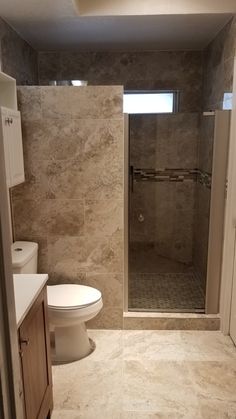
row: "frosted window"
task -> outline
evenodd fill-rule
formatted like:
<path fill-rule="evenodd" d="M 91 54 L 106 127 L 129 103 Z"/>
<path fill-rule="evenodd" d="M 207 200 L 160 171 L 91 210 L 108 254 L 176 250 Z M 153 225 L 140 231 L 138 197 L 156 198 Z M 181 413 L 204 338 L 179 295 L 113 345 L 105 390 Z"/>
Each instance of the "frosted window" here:
<path fill-rule="evenodd" d="M 223 110 L 232 110 L 233 108 L 233 94 L 231 93 L 224 93 Z"/>
<path fill-rule="evenodd" d="M 173 113 L 175 108 L 175 100 L 176 96 L 174 92 L 164 92 L 162 93 L 128 93 L 124 94 L 123 111 L 128 114 L 145 114 Z"/>

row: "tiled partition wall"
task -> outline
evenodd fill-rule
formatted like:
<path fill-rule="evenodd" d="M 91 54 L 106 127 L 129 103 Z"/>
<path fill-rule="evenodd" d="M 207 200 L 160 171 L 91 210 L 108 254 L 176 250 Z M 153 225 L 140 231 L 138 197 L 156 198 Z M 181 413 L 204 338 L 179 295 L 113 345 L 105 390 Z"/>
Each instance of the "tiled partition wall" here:
<path fill-rule="evenodd" d="M 0 18 L 0 70 L 15 78 L 18 85 L 38 85 L 38 55 L 36 51 L 13 30 L 5 21 Z"/>
<path fill-rule="evenodd" d="M 39 242 L 39 272 L 49 272 L 50 284 L 65 283 L 81 283 L 99 288 L 103 292 L 104 306 L 101 314 L 90 323 L 90 327 L 105 328 L 121 328 L 123 317 L 123 145 L 124 139 L 122 105 L 123 88 L 118 87 L 23 87 L 18 89 L 19 105 L 22 113 L 26 179 L 26 183 L 15 188 L 12 193 L 15 240 L 27 240 Z"/>
<path fill-rule="evenodd" d="M 160 182 L 144 179 L 143 181 L 134 175 L 133 191 L 130 195 L 131 214 L 130 225 L 130 235 L 131 247 L 142 243 L 155 246 L 156 252 L 159 256 L 167 258 L 171 261 L 188 264 L 192 264 L 193 256 L 193 237 L 195 202 L 196 175 L 191 175 L 183 182 L 169 182 L 168 180 Z M 130 115 L 130 164 L 136 169 L 186 169 L 195 172 L 198 164 L 197 158 L 199 130 L 199 113 L 181 113 L 174 115 Z M 173 269 L 169 265 L 169 272 Z"/>

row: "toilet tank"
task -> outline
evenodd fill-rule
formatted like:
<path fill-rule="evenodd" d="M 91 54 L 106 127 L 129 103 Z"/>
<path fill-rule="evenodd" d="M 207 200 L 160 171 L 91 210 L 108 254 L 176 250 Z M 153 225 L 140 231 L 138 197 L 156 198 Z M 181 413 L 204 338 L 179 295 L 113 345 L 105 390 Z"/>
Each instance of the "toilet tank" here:
<path fill-rule="evenodd" d="M 37 273 L 38 251 L 38 244 L 33 242 L 20 241 L 16 241 L 11 245 L 12 260 L 13 274 L 31 274 Z"/>

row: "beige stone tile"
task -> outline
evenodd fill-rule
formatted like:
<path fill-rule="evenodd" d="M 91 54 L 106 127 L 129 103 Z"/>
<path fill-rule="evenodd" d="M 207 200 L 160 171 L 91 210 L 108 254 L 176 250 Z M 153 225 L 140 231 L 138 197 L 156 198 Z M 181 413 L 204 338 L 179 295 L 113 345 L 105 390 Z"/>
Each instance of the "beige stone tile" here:
<path fill-rule="evenodd" d="M 101 237 L 94 239 L 90 241 L 86 239 L 86 250 L 87 256 L 86 265 L 87 272 L 96 274 L 101 273 L 123 273 L 123 231 L 119 231 L 108 237 Z"/>
<path fill-rule="evenodd" d="M 48 285 L 69 284 L 85 284 L 86 282 L 86 274 L 83 272 L 75 272 L 72 266 L 72 269 L 66 270 L 61 269 L 58 273 L 58 271 L 50 271 L 50 269 L 48 269 L 49 278 Z"/>
<path fill-rule="evenodd" d="M 84 206 L 83 201 L 77 200 L 63 200 L 53 199 L 51 200 L 47 200 L 46 204 L 47 228 L 47 235 L 76 236 L 84 236 Z"/>
<path fill-rule="evenodd" d="M 86 199 L 85 206 L 85 234 L 92 238 L 96 237 L 106 236 L 110 236 L 116 232 L 123 229 L 123 201 L 113 200 L 107 200 L 87 201 Z"/>
<path fill-rule="evenodd" d="M 103 308 L 99 314 L 93 319 L 88 322 L 87 323 L 87 327 L 91 329 L 123 329 L 123 309 L 114 307 L 103 307 Z"/>
<path fill-rule="evenodd" d="M 95 342 L 96 348 L 94 352 L 89 356 L 89 360 L 94 361 L 100 361 L 102 362 L 107 360 L 108 361 L 112 360 L 121 359 L 123 352 L 123 332 L 120 330 L 98 330 L 88 329 L 88 334 L 91 339 Z"/>
<path fill-rule="evenodd" d="M 48 234 L 53 235 L 80 236 L 84 234 L 84 206 L 81 201 L 73 200 L 70 201 L 66 200 L 45 200 L 41 201 L 37 200 L 25 200 L 15 199 L 13 203 L 14 223 L 14 228 L 16 236 L 20 238 L 20 237 L 33 235 L 43 237 L 47 237 Z"/>
<path fill-rule="evenodd" d="M 88 285 L 99 289 L 102 293 L 103 298 L 103 302 L 106 307 L 119 307 L 123 309 L 123 274 L 111 274 L 113 273 L 105 274 L 94 274 L 86 273 L 86 285 Z"/>
<path fill-rule="evenodd" d="M 106 118 L 118 118 L 122 117 L 123 111 L 123 87 L 119 86 L 87 86 L 89 87 L 73 88 L 67 88 L 69 103 L 69 108 L 72 118 L 77 118 L 81 119 L 86 118 L 94 118 L 99 119 Z"/>
<path fill-rule="evenodd" d="M 236 403 L 234 395 L 235 383 L 235 348 L 230 361 L 213 362 L 199 361 L 174 361 L 156 358 L 151 348 L 158 342 L 163 348 L 163 352 L 159 352 L 161 358 L 165 349 L 167 353 L 172 353 L 172 347 L 176 341 L 176 351 L 178 352 L 179 342 L 183 342 L 186 332 L 149 332 L 145 331 L 139 332 L 133 331 L 127 332 L 106 330 L 88 330 L 89 335 L 96 343 L 96 350 L 88 357 L 80 361 L 62 366 L 53 366 L 53 373 L 55 407 L 54 418 L 93 419 L 96 413 L 96 418 L 137 419 L 235 419 Z M 190 345 L 190 354 L 194 339 L 199 339 L 199 343 L 213 351 L 219 346 L 219 350 L 228 351 L 229 342 L 228 338 L 217 333 L 188 332 Z M 129 347 L 130 351 L 133 337 L 133 350 L 136 360 L 126 360 L 125 348 Z M 124 358 L 122 354 L 122 346 L 124 350 Z M 183 349 L 187 351 L 187 346 Z"/>
<path fill-rule="evenodd" d="M 87 409 L 96 410 L 120 410 L 121 406 L 122 371 L 122 365 L 120 360 L 97 362 L 92 362 L 89 357 L 80 361 L 62 366 L 57 367 L 53 369 L 54 405 L 56 410 L 78 410 L 82 411 Z"/>
<path fill-rule="evenodd" d="M 64 160 L 71 159 L 81 160 L 83 156 L 84 143 L 87 135 L 86 127 L 84 127 L 84 123 L 78 124 L 78 122 L 70 119 L 61 117 L 60 119 L 43 118 L 39 120 L 25 121 L 23 125 L 23 137 L 25 156 L 30 160 Z"/>
<path fill-rule="evenodd" d="M 71 119 L 71 110 L 69 106 L 69 93 L 70 89 L 66 86 L 57 86 L 55 87 L 48 86 L 40 88 L 41 92 L 41 96 L 42 116 L 44 118 L 58 119 L 63 118 L 67 118 Z"/>
<path fill-rule="evenodd" d="M 23 121 L 28 120 L 36 120 L 41 119 L 42 115 L 41 102 L 41 88 L 37 86 L 23 86 L 17 88 L 17 93 L 19 109 L 21 113 L 21 116 Z"/>
<path fill-rule="evenodd" d="M 132 412 L 122 412 L 121 417 L 123 419 L 190 419 L 189 413 L 185 414 L 179 413 L 173 410 L 175 412 L 169 413 L 153 412 L 149 412 L 145 411 L 141 412 L 136 411 Z M 194 415 L 190 418 L 198 419 L 202 419 L 201 415 L 198 411 L 193 409 L 192 411 L 192 415 Z"/>
<path fill-rule="evenodd" d="M 218 400 L 211 401 L 204 398 L 199 398 L 198 401 L 198 410 L 201 419 L 235 419 L 236 415 L 236 403 L 235 401 L 231 403 L 231 402 L 218 401 Z"/>
<path fill-rule="evenodd" d="M 217 331 L 220 327 L 220 320 L 217 316 L 214 318 L 199 317 L 185 318 L 180 318 L 177 316 L 175 318 L 171 317 L 146 318 L 138 317 L 126 317 L 124 320 L 124 329 L 130 330 L 134 329 L 147 330 L 199 330 Z"/>
<path fill-rule="evenodd" d="M 195 389 L 191 377 L 188 363 L 180 362 L 157 362 L 139 360 L 141 361 L 124 361 L 124 389 L 123 404 L 124 410 L 137 411 L 142 411 L 159 412 L 163 414 L 172 414 L 174 417 L 180 415 L 189 415 L 190 419 L 197 407 L 197 398 L 195 394 Z"/>
<path fill-rule="evenodd" d="M 211 404 L 216 402 L 227 403 L 235 403 L 236 407 L 235 393 L 236 381 L 236 363 L 235 358 L 234 360 L 228 361 L 219 362 L 215 361 L 197 361 L 190 363 L 190 373 L 194 382 L 195 394 Z"/>
<path fill-rule="evenodd" d="M 103 410 L 95 409 L 91 409 L 87 408 L 89 409 L 83 409 L 82 411 L 78 410 L 56 410 L 53 412 L 52 419 L 120 419 L 121 415 L 119 411 L 107 410 L 109 411 L 102 409 Z"/>
<path fill-rule="evenodd" d="M 46 176 L 48 180 L 50 196 L 58 198 L 80 199 L 85 197 L 89 200 L 97 200 L 112 199 L 123 200 L 123 162 L 117 160 L 113 157 L 109 155 L 102 158 L 86 160 L 82 163 L 75 160 L 56 161 L 48 162 L 46 170 Z"/>
<path fill-rule="evenodd" d="M 60 278 L 60 282 L 63 281 L 67 282 L 68 278 L 73 278 L 75 281 L 79 274 L 80 273 L 85 273 L 86 269 L 86 257 L 85 242 L 84 238 L 80 237 L 58 236 L 50 236 L 48 239 L 48 255 L 50 271 L 54 276 Z"/>
<path fill-rule="evenodd" d="M 47 225 L 46 212 L 46 200 L 41 201 L 28 199 L 24 200 L 16 199 L 13 203 L 14 225 L 14 230 L 18 240 L 26 236 L 38 235 L 42 237 Z"/>
<path fill-rule="evenodd" d="M 168 360 L 179 361 L 184 359 L 184 351 L 179 331 L 159 331 L 134 330 L 130 331 L 123 331 L 124 350 L 123 356 L 125 360 L 132 360 L 136 361 L 143 360 L 152 361 Z"/>
<path fill-rule="evenodd" d="M 90 119 L 76 120 L 74 121 L 77 126 L 77 129 L 80 133 L 84 140 L 84 153 L 86 159 L 93 159 L 99 157 L 103 159 L 105 153 L 116 156 L 116 158 L 122 159 L 124 154 L 124 125 L 123 114 L 122 117 L 118 119 L 98 119 L 94 120 Z"/>
<path fill-rule="evenodd" d="M 236 361 L 236 352 L 235 347 L 232 341 L 229 336 L 225 336 L 219 331 L 181 331 L 180 334 L 181 343 L 181 347 L 183 351 L 185 360 L 200 361 L 228 361 L 230 360 L 235 363 Z"/>
<path fill-rule="evenodd" d="M 58 161 L 48 162 L 45 170 L 46 176 L 48 180 L 48 185 L 50 196 L 54 198 L 73 199 L 83 199 L 85 195 L 85 180 L 84 173 L 82 169 L 82 164 L 76 160 L 66 160 L 64 161 Z"/>
<path fill-rule="evenodd" d="M 122 200 L 123 198 L 123 189 L 124 175 L 123 177 L 124 164 L 123 159 L 117 159 L 113 152 L 104 154 L 101 158 L 96 156 L 88 159 L 83 162 L 82 168 L 84 183 L 85 195 L 88 200 L 97 200 L 99 197 L 99 200 L 111 199 Z"/>

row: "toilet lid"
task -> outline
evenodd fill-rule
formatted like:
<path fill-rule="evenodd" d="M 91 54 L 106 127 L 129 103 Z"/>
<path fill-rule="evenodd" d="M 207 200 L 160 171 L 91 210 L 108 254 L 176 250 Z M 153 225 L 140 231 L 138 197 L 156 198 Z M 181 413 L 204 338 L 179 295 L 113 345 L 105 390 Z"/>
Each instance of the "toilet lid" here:
<path fill-rule="evenodd" d="M 101 299 L 102 295 L 100 291 L 92 287 L 82 285 L 72 284 L 65 284 L 63 285 L 59 285 L 47 286 L 48 304 L 50 307 L 54 307 L 59 309 L 68 309 L 79 308 L 90 305 L 95 303 Z"/>

